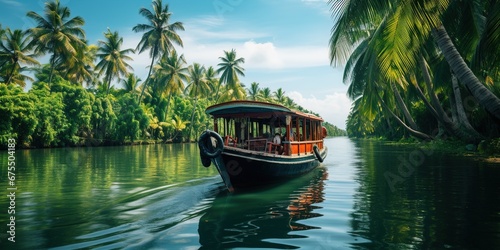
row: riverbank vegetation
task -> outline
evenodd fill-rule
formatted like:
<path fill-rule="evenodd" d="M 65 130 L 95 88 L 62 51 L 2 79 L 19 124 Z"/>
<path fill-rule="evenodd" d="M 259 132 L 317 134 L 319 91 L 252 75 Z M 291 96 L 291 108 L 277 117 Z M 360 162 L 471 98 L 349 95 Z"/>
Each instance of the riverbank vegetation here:
<path fill-rule="evenodd" d="M 0 26 L 0 145 L 5 147 L 9 138 L 17 138 L 17 145 L 23 147 L 49 147 L 94 145 L 119 145 L 138 141 L 171 142 L 193 141 L 205 129 L 211 126 L 211 120 L 203 111 L 210 105 L 231 100 L 246 99 L 278 103 L 303 112 L 309 112 L 298 105 L 280 88 L 273 90 L 259 87 L 259 83 L 253 82 L 246 87 L 240 80 L 244 75 L 244 58 L 239 58 L 235 50 L 221 51 L 220 63 L 211 67 L 195 63 L 188 65 L 184 56 L 177 53 L 174 46 L 184 46 L 179 32 L 184 30 L 183 22 L 173 22 L 168 6 L 160 0 L 153 0 L 151 9 L 141 8 L 138 13 L 144 17 L 145 22 L 132 28 L 143 37 L 136 48 L 123 48 L 123 39 L 117 31 L 106 30 L 97 44 L 88 44 L 82 27 L 86 21 L 80 16 L 72 17 L 69 9 L 56 0 L 46 3 L 43 13 L 28 12 L 27 17 L 35 21 L 37 25 L 26 30 L 14 30 Z M 148 53 L 151 59 L 147 76 L 143 79 L 136 75 L 130 65 L 131 53 Z M 330 136 L 345 135 L 343 131 L 331 124 L 324 123 Z M 37 61 L 44 55 L 50 56 L 47 65 Z M 32 82 L 32 86 L 28 91 L 24 91 L 27 82 Z"/>
<path fill-rule="evenodd" d="M 345 65 L 344 82 L 349 84 L 348 96 L 354 101 L 346 125 L 348 134 L 352 137 L 373 137 L 399 140 L 410 137 L 423 141 L 446 140 L 458 140 L 474 149 L 479 145 L 487 152 L 499 152 L 500 120 L 500 3 L 496 1 L 421 0 L 409 1 L 398 0 L 376 1 L 337 1 L 330 0 L 329 4 L 336 22 L 333 27 L 330 40 L 330 57 L 332 66 Z"/>

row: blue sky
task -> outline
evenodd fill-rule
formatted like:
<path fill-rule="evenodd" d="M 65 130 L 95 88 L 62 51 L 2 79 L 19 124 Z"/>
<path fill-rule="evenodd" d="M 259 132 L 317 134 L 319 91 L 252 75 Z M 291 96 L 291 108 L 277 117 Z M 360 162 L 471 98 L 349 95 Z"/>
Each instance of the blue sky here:
<path fill-rule="evenodd" d="M 347 87 L 342 81 L 343 68 L 333 68 L 329 65 L 328 50 L 328 40 L 333 23 L 326 0 L 168 0 L 163 1 L 169 5 L 172 21 L 181 21 L 186 29 L 179 33 L 185 45 L 177 50 L 186 57 L 189 64 L 197 62 L 207 66 L 217 66 L 224 50 L 236 49 L 238 57 L 245 57 L 245 76 L 240 79 L 247 87 L 253 82 L 258 82 L 261 88 L 268 87 L 273 91 L 281 88 L 300 105 L 318 113 L 327 121 L 341 128 L 345 128 L 345 122 L 351 103 L 345 95 Z M 94 44 L 103 39 L 103 33 L 109 28 L 124 37 L 124 48 L 136 48 L 142 34 L 133 32 L 131 27 L 147 21 L 138 12 L 141 7 L 151 8 L 151 0 L 95 1 L 61 0 L 62 4 L 70 8 L 72 17 L 77 15 L 83 17 L 86 22 L 84 28 L 89 43 Z M 26 12 L 30 10 L 43 14 L 44 0 L 19 1 L 11 0 L 0 0 L 1 11 L 0 22 L 3 28 L 8 27 L 12 29 L 25 29 L 35 26 L 34 22 L 26 17 Z M 129 63 L 139 77 L 145 80 L 150 60 L 147 52 L 133 55 L 134 61 Z"/>

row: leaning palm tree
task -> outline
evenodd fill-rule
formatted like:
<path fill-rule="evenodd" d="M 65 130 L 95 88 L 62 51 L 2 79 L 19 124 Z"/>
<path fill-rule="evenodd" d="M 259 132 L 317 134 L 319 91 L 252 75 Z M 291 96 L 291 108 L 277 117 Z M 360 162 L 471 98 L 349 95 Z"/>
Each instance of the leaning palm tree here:
<path fill-rule="evenodd" d="M 149 23 L 147 24 L 139 24 L 132 28 L 134 32 L 145 32 L 142 37 L 136 49 L 141 53 L 148 49 L 150 50 L 149 54 L 151 58 L 151 62 L 149 67 L 149 71 L 142 90 L 139 100 L 140 101 L 150 79 L 151 73 L 156 59 L 161 58 L 163 54 L 173 50 L 175 50 L 173 44 L 183 46 L 183 43 L 180 37 L 177 33 L 177 31 L 183 31 L 185 26 L 180 22 L 169 23 L 172 13 L 169 11 L 168 4 L 163 5 L 162 0 L 154 0 L 152 4 L 153 11 L 143 8 L 140 9 L 139 13 L 146 18 Z"/>
<path fill-rule="evenodd" d="M 59 0 L 45 3 L 44 16 L 42 16 L 35 12 L 31 11 L 27 13 L 27 17 L 34 19 L 38 23 L 36 27 L 29 29 L 36 52 L 43 53 L 51 53 L 50 61 L 51 69 L 49 77 L 49 85 L 51 82 L 55 67 L 65 63 L 61 58 L 67 58 L 72 56 L 76 56 L 78 47 L 84 45 L 85 32 L 81 27 L 85 24 L 84 19 L 78 16 L 70 19 L 70 8 L 61 5 Z"/>
<path fill-rule="evenodd" d="M 123 38 L 119 36 L 117 31 L 112 33 L 108 28 L 108 32 L 104 33 L 106 39 L 105 41 L 99 40 L 99 47 L 97 56 L 100 60 L 96 66 L 96 70 L 98 70 L 100 75 L 104 74 L 105 78 L 104 84 L 106 85 L 107 93 L 108 93 L 111 86 L 111 82 L 114 77 L 119 77 L 128 75 L 128 69 L 132 70 L 132 67 L 125 62 L 128 60 L 134 60 L 126 54 L 133 53 L 133 49 L 128 49 L 120 50 L 123 43 Z"/>
<path fill-rule="evenodd" d="M 237 58 L 236 52 L 233 48 L 231 51 L 224 51 L 225 57 L 218 57 L 222 62 L 218 64 L 219 68 L 217 69 L 217 73 L 221 73 L 220 81 L 222 84 L 226 84 L 229 89 L 237 89 L 241 86 L 238 86 L 240 83 L 238 76 L 244 76 L 244 68 L 240 65 L 245 62 L 245 58 Z M 215 98 L 218 98 L 218 90 Z"/>
<path fill-rule="evenodd" d="M 30 54 L 32 47 L 30 43 L 30 38 L 26 31 L 18 30 L 11 31 L 8 27 L 5 31 L 5 39 L 2 39 L 0 43 L 0 52 L 8 63 L 5 64 L 5 67 L 1 67 L 6 71 L 5 73 L 4 80 L 6 84 L 10 83 L 15 79 L 21 79 L 17 82 L 24 88 L 25 83 L 23 79 L 30 77 L 24 75 L 16 76 L 16 74 L 21 74 L 22 71 L 26 70 L 26 68 L 21 66 L 21 64 L 30 65 L 39 65 L 39 62 L 35 59 L 33 54 Z"/>
<path fill-rule="evenodd" d="M 189 67 L 189 83 L 186 88 L 185 92 L 194 99 L 193 107 L 193 111 L 191 117 L 191 125 L 189 131 L 189 139 L 191 136 L 191 132 L 194 125 L 194 117 L 196 110 L 198 98 L 205 96 L 210 92 L 210 87 L 208 82 L 206 78 L 206 68 L 197 63 L 195 63 Z"/>
<path fill-rule="evenodd" d="M 181 94 L 185 88 L 183 83 L 189 81 L 189 77 L 188 68 L 184 66 L 187 63 L 183 55 L 179 56 L 175 50 L 174 50 L 169 53 L 169 55 L 165 54 L 162 58 L 154 68 L 158 79 L 157 84 L 163 85 L 159 87 L 161 92 L 168 95 L 166 111 L 165 112 L 165 116 L 167 119 L 168 115 L 169 106 L 172 95 Z"/>
<path fill-rule="evenodd" d="M 378 62 L 380 69 L 389 80 L 396 80 L 402 72 L 410 72 L 416 67 L 422 48 L 432 35 L 448 64 L 461 83 L 465 85 L 482 106 L 496 118 L 500 120 L 500 99 L 481 83 L 467 64 L 448 34 L 444 26 L 458 26 L 457 22 L 461 17 L 461 11 L 453 8 L 456 1 L 442 0 L 417 0 L 413 1 L 401 0 L 367 1 L 363 2 L 353 1 L 336 1 L 330 0 L 331 9 L 338 20 L 332 30 L 332 35 L 330 39 L 330 53 L 331 63 L 335 64 L 343 61 L 348 57 L 352 46 L 358 42 L 361 37 L 368 35 L 362 30 L 375 23 L 380 28 L 373 34 L 375 38 L 371 46 L 383 46 L 382 50 L 369 52 L 372 57 L 367 60 L 373 62 Z M 494 13 L 490 16 L 478 15 L 474 17 L 481 21 L 487 19 L 494 24 L 488 27 L 497 27 L 500 22 L 498 11 L 489 11 L 489 9 L 499 10 L 500 6 L 496 1 L 479 0 L 474 2 L 475 8 L 474 13 Z M 483 26 L 479 26 L 483 33 L 479 36 L 486 37 L 498 37 L 498 29 L 488 29 Z M 499 41 L 499 38 L 489 40 Z M 448 17 L 444 19 L 446 13 Z"/>

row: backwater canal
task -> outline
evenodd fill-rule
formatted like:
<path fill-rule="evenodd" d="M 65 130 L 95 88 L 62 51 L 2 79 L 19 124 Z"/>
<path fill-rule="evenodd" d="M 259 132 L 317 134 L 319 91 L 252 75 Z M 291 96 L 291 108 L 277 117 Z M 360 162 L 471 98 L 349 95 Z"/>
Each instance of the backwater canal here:
<path fill-rule="evenodd" d="M 16 150 L 15 243 L 9 241 L 9 191 L 7 167 L 8 161 L 7 151 L 0 151 L 0 215 L 2 227 L 0 231 L 0 249 L 249 249 L 500 249 L 500 165 L 441 153 L 362 140 L 356 141 L 342 137 L 325 140 L 330 152 L 323 165 L 310 173 L 287 182 L 261 189 L 231 194 L 227 194 L 215 167 L 203 168 L 196 144 L 171 144 L 113 147 Z"/>

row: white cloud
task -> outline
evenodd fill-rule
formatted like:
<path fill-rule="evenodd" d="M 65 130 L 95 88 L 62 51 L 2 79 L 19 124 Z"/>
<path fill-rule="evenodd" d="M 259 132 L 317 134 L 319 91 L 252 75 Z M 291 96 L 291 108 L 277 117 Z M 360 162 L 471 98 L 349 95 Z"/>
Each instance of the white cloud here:
<path fill-rule="evenodd" d="M 312 111 L 319 114 L 325 121 L 333 124 L 341 129 L 345 129 L 345 123 L 351 107 L 351 102 L 345 93 L 340 93 L 336 92 L 332 94 L 327 94 L 324 98 L 320 99 L 313 96 L 308 97 L 304 97 L 300 92 L 295 91 L 292 91 L 286 94 L 296 102 L 296 103 L 304 108 Z"/>

